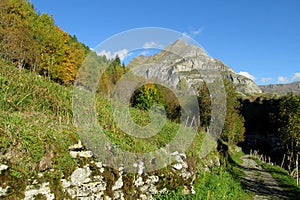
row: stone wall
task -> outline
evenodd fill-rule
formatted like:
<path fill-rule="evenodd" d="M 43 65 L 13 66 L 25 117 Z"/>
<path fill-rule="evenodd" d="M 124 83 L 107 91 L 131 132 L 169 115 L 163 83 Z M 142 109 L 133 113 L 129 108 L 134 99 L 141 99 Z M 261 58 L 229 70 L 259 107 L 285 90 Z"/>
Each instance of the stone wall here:
<path fill-rule="evenodd" d="M 142 165 L 138 165 L 138 173 L 134 174 L 125 173 L 123 166 L 118 169 L 107 168 L 105 164 L 94 159 L 91 151 L 85 150 L 80 141 L 78 144 L 72 145 L 69 149 L 70 155 L 75 159 L 79 159 L 82 161 L 69 176 L 63 174 L 57 181 L 63 192 L 63 197 L 57 196 L 55 191 L 52 191 L 49 182 L 45 181 L 44 175 L 51 173 L 54 169 L 49 168 L 39 173 L 37 177 L 33 177 L 28 180 L 30 184 L 26 186 L 25 195 L 25 200 L 38 199 L 42 198 L 47 200 L 60 199 L 82 199 L 86 200 L 103 199 L 107 200 L 112 199 L 142 199 L 140 200 L 153 199 L 153 195 L 161 194 L 173 189 L 183 188 L 183 193 L 188 194 L 195 194 L 193 186 L 196 176 L 195 167 L 192 166 L 191 158 L 187 158 L 186 154 L 175 151 L 171 155 L 175 157 L 176 162 L 164 169 L 148 173 L 144 173 Z M 203 166 L 203 170 L 207 171 L 213 166 L 220 165 L 219 157 L 214 156 L 213 159 L 207 160 Z M 11 187 L 8 186 L 4 187 L 0 187 L 0 198 L 6 197 L 6 193 Z M 1 165 L 0 172 L 4 171 L 9 169 L 9 165 Z"/>

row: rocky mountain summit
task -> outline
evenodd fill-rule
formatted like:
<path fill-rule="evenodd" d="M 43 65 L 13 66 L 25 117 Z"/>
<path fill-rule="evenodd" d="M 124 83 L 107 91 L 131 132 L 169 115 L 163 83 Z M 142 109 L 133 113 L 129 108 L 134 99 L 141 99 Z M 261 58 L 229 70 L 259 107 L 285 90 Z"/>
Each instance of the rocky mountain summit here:
<path fill-rule="evenodd" d="M 187 89 L 193 89 L 197 90 L 205 80 L 207 82 L 212 81 L 217 78 L 224 78 L 235 84 L 239 92 L 245 95 L 257 93 L 261 93 L 261 89 L 250 79 L 241 75 L 237 74 L 229 67 L 219 60 L 212 58 L 201 48 L 194 45 L 188 44 L 180 39 L 167 47 L 159 53 L 151 56 L 139 56 L 133 59 L 128 65 L 128 66 L 135 75 L 144 77 L 148 79 L 155 79 L 162 80 L 175 88 L 179 88 L 182 83 L 188 87 Z"/>
<path fill-rule="evenodd" d="M 287 94 L 292 92 L 292 93 L 296 94 L 300 94 L 300 81 L 296 82 L 295 82 L 287 84 L 276 84 L 264 85 L 260 86 L 260 87 L 263 92 L 270 93 Z"/>

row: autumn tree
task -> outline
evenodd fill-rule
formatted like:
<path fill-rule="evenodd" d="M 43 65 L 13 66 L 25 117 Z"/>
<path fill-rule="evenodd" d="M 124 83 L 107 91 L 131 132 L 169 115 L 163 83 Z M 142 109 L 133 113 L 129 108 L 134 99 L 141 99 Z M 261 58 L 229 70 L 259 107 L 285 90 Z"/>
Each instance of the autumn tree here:
<path fill-rule="evenodd" d="M 64 40 L 63 49 L 63 55 L 62 60 L 58 63 L 57 72 L 57 79 L 63 83 L 73 83 L 76 77 L 77 72 L 79 68 L 83 62 L 85 58 L 85 55 L 84 50 L 80 44 L 81 43 L 75 42 L 77 41 L 72 41 L 72 38 L 66 33 L 61 30 L 62 32 Z"/>
<path fill-rule="evenodd" d="M 53 17 L 46 14 L 42 14 L 40 15 L 36 13 L 31 3 L 25 0 L 0 0 L 0 14 L 1 18 L 0 25 L 0 56 L 5 59 L 13 63 L 18 67 L 33 70 L 52 79 L 61 83 L 73 83 L 77 71 L 87 54 L 91 53 L 90 49 L 78 41 L 77 38 L 68 34 L 55 25 Z"/>
<path fill-rule="evenodd" d="M 161 104 L 162 102 L 162 96 L 157 86 L 153 83 L 149 83 L 145 85 L 136 90 L 131 99 L 131 105 L 140 109 L 147 110 L 148 110 L 155 104 Z"/>
<path fill-rule="evenodd" d="M 39 53 L 39 57 L 37 65 L 38 69 L 36 69 L 44 75 L 55 76 L 55 71 L 58 64 L 62 61 L 62 57 L 64 53 L 63 47 L 65 42 L 63 32 L 59 28 L 54 25 L 54 19 L 50 16 L 46 14 L 42 14 L 36 18 L 31 27 L 32 36 L 36 42 L 36 47 Z"/>
<path fill-rule="evenodd" d="M 31 4 L 26 1 L 22 0 L 9 0 L 11 1 L 4 0 L 0 0 L 0 14 L 1 18 L 0 25 L 0 55 L 4 58 L 12 61 L 20 68 L 32 65 L 34 61 L 33 57 L 34 58 L 37 53 L 32 45 L 34 43 L 30 33 L 30 25 L 36 16 L 36 14 Z"/>

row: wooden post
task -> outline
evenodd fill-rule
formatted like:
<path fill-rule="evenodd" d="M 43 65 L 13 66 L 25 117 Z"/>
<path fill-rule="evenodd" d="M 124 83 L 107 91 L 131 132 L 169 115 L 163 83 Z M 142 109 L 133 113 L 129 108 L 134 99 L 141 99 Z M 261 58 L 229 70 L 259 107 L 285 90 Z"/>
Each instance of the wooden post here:
<path fill-rule="evenodd" d="M 186 127 L 189 119 L 189 115 L 186 120 L 185 127 Z"/>
<path fill-rule="evenodd" d="M 299 153 L 297 151 L 296 160 L 296 171 L 297 181 L 297 185 L 299 185 L 299 173 L 298 162 L 299 156 L 298 158 Z"/>
<path fill-rule="evenodd" d="M 296 176 L 297 182 L 297 187 L 299 184 L 299 170 L 298 163 L 299 157 L 299 153 L 297 150 L 296 157 L 296 174 L 297 178 Z M 298 150 L 298 140 L 296 143 L 296 147 Z"/>
<path fill-rule="evenodd" d="M 283 159 L 281 164 L 281 168 L 283 168 L 285 158 L 286 154 L 284 154 Z"/>
<path fill-rule="evenodd" d="M 191 127 L 192 127 L 194 120 L 195 117 L 193 116 L 190 126 Z"/>

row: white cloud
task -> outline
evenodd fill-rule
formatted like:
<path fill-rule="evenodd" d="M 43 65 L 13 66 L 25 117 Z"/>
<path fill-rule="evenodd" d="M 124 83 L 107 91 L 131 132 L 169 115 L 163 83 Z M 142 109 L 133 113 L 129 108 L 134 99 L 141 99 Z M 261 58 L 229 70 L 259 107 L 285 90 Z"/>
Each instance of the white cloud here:
<path fill-rule="evenodd" d="M 240 71 L 238 74 L 246 77 L 254 81 L 256 78 L 252 75 L 245 71 Z"/>
<path fill-rule="evenodd" d="M 277 79 L 277 81 L 281 83 L 285 83 L 289 82 L 289 79 L 287 77 L 279 76 Z"/>
<path fill-rule="evenodd" d="M 116 52 L 114 52 L 103 50 L 97 54 L 100 55 L 104 55 L 109 59 L 115 58 L 117 54 L 122 62 L 127 55 L 128 54 L 128 50 L 127 49 L 123 49 L 121 50 L 120 50 Z"/>
<path fill-rule="evenodd" d="M 146 42 L 143 46 L 143 48 L 155 48 L 162 49 L 163 47 L 163 45 L 153 41 L 151 42 Z"/>
<path fill-rule="evenodd" d="M 191 36 L 189 33 L 185 32 L 182 33 L 184 39 L 185 38 L 190 38 Z"/>
<path fill-rule="evenodd" d="M 115 53 L 116 56 L 117 54 L 122 62 L 127 55 L 128 53 L 128 50 L 126 49 L 121 50 L 116 52 Z"/>
<path fill-rule="evenodd" d="M 183 37 L 192 37 L 200 35 L 203 31 L 203 28 L 197 28 L 199 29 L 195 29 L 188 32 L 183 32 L 182 35 L 183 33 Z"/>
<path fill-rule="evenodd" d="M 199 28 L 196 30 L 191 31 L 191 35 L 195 35 L 193 36 L 200 35 L 202 33 L 203 29 L 204 28 Z"/>
<path fill-rule="evenodd" d="M 112 58 L 112 52 L 110 51 L 102 50 L 102 51 L 97 54 L 99 55 L 103 55 L 107 57 L 108 59 Z"/>
<path fill-rule="evenodd" d="M 271 77 L 264 77 L 260 79 L 260 82 L 264 83 L 269 82 L 273 80 Z"/>
<path fill-rule="evenodd" d="M 300 81 L 300 74 L 298 71 L 296 74 L 295 72 L 292 78 L 292 81 L 297 82 L 295 81 Z"/>

